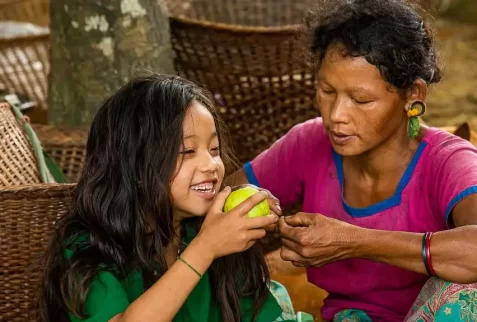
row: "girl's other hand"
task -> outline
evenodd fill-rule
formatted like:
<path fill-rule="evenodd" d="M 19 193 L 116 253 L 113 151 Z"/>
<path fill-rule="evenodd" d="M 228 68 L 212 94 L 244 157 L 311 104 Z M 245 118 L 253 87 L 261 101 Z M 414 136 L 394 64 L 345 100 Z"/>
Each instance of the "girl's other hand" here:
<path fill-rule="evenodd" d="M 223 211 L 225 201 L 231 191 L 230 187 L 227 187 L 217 195 L 211 208 L 207 214 L 197 238 L 205 246 L 204 251 L 210 252 L 214 259 L 234 253 L 245 251 L 254 245 L 256 241 L 266 235 L 265 227 L 278 223 L 278 216 L 272 214 L 262 217 L 249 218 L 247 214 L 253 207 L 265 199 L 269 198 L 269 193 L 265 191 L 260 191 L 246 200 L 230 211 L 225 213 Z"/>
<path fill-rule="evenodd" d="M 270 210 L 270 214 L 272 215 L 276 215 L 277 217 L 281 217 L 282 215 L 282 211 L 280 207 L 280 203 L 278 199 L 267 190 L 251 184 L 241 184 L 243 185 L 234 186 L 232 190 L 235 190 L 244 187 L 252 187 L 260 191 L 267 193 L 268 195 L 267 199 L 269 204 Z M 277 232 L 278 230 L 278 222 L 272 224 L 265 227 L 263 228 L 268 232 Z"/>

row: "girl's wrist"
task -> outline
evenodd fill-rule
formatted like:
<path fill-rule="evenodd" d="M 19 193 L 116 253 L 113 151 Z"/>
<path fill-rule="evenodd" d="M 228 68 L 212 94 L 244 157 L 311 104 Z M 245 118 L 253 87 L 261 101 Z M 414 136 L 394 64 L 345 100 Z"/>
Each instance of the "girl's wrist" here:
<path fill-rule="evenodd" d="M 207 265 L 210 266 L 212 262 L 216 259 L 216 256 L 209 244 L 205 242 L 203 238 L 199 235 L 195 238 L 194 238 L 186 249 L 190 252 L 194 254 L 197 254 L 201 261 L 202 262 Z M 185 255 L 185 250 L 184 253 Z"/>

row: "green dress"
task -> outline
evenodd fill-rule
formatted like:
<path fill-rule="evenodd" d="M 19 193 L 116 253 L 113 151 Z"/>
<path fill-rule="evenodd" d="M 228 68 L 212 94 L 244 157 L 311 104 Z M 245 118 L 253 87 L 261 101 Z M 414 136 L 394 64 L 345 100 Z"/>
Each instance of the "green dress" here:
<path fill-rule="evenodd" d="M 84 306 L 84 312 L 87 317 L 86 319 L 81 319 L 70 313 L 69 315 L 71 322 L 106 322 L 113 317 L 118 314 L 125 311 L 127 307 L 145 291 L 143 285 L 143 277 L 141 272 L 135 271 L 128 275 L 124 280 L 119 280 L 112 272 L 101 271 L 92 281 Z M 206 272 L 191 293 L 173 320 L 173 322 L 217 322 L 222 321 L 220 309 L 214 301 L 208 272 Z M 282 309 L 272 294 L 270 293 L 256 320 L 258 322 L 269 322 L 279 320 L 282 313 Z M 253 310 L 253 300 L 249 297 L 240 298 L 241 310 L 241 321 L 251 321 Z M 195 237 L 188 228 L 183 241 L 187 244 Z M 67 250 L 66 257 L 70 259 L 73 254 L 73 250 Z"/>

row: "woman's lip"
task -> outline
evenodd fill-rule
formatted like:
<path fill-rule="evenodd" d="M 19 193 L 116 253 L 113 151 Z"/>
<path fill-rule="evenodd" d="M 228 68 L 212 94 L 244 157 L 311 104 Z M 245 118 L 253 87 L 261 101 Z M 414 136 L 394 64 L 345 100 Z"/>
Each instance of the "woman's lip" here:
<path fill-rule="evenodd" d="M 355 137 L 354 135 L 347 135 L 339 133 L 332 132 L 329 134 L 331 134 L 330 136 L 333 142 L 339 145 L 343 145 L 347 143 L 347 142 Z"/>

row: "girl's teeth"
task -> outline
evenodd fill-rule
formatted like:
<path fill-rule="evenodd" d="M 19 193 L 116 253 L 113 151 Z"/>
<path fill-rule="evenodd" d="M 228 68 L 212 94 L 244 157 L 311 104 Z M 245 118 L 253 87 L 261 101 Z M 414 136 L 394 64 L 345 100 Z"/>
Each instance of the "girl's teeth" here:
<path fill-rule="evenodd" d="M 190 187 L 194 190 L 201 191 L 209 191 L 213 189 L 213 183 L 203 183 Z"/>

